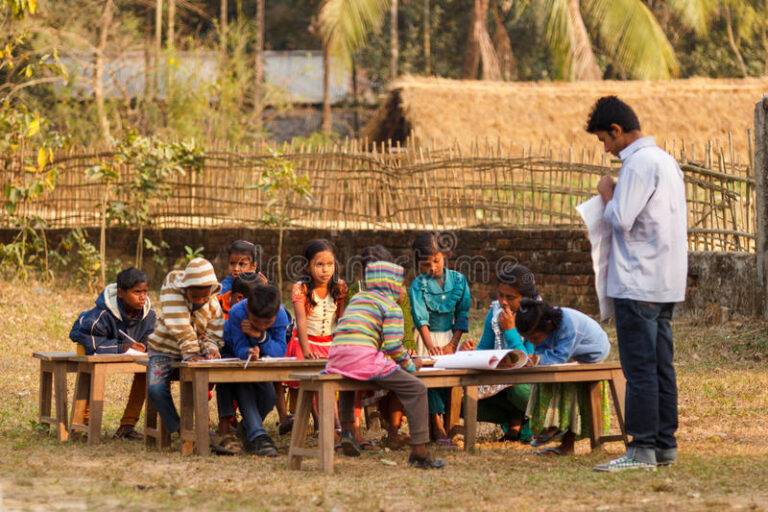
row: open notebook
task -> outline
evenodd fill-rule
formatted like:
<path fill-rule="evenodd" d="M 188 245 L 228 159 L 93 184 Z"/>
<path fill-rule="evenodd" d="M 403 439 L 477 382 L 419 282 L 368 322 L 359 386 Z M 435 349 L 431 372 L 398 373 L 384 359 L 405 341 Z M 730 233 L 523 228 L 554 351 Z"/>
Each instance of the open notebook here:
<path fill-rule="evenodd" d="M 514 369 L 523 367 L 529 358 L 526 353 L 520 350 L 508 349 L 510 350 L 483 350 L 461 351 L 448 355 L 436 356 L 434 368 L 457 369 L 486 369 L 490 370 L 499 369 Z"/>

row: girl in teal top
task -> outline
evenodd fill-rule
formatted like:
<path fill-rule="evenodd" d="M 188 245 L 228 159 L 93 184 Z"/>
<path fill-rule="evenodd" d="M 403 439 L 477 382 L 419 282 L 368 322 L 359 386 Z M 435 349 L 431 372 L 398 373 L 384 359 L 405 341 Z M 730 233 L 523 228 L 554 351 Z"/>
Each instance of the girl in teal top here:
<path fill-rule="evenodd" d="M 419 356 L 450 354 L 456 351 L 462 336 L 469 328 L 468 315 L 471 304 L 470 292 L 466 278 L 458 272 L 445 268 L 445 257 L 449 249 L 442 244 L 439 235 L 433 231 L 418 235 L 413 244 L 414 259 L 421 272 L 412 283 L 408 293 L 416 332 L 416 351 Z M 452 446 L 445 429 L 441 415 L 445 413 L 445 405 L 448 395 L 447 389 L 430 389 L 428 395 L 430 419 L 436 442 L 448 446 Z"/>
<path fill-rule="evenodd" d="M 515 316 L 521 299 L 526 298 L 534 299 L 539 297 L 533 273 L 524 265 L 509 265 L 501 269 L 497 275 L 498 281 L 497 292 L 498 300 L 494 301 L 486 318 L 483 333 L 476 350 L 490 350 L 517 349 L 531 355 L 534 351 L 534 345 L 530 342 L 522 339 L 515 327 Z M 513 386 L 481 386 L 478 391 L 478 421 L 492 422 L 501 425 L 505 432 L 500 441 L 529 440 L 532 436 L 525 419 L 525 412 L 530 394 L 530 385 L 525 384 Z"/>

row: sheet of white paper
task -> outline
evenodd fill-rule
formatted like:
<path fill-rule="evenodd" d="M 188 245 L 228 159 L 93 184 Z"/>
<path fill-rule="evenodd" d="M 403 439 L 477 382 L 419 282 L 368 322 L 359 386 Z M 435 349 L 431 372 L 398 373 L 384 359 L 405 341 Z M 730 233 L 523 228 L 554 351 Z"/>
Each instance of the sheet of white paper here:
<path fill-rule="evenodd" d="M 595 278 L 595 285 L 599 303 L 601 320 L 606 320 L 614 315 L 613 302 L 607 295 L 607 278 L 612 232 L 611 225 L 603 219 L 604 205 L 602 197 L 598 195 L 575 207 L 582 217 L 586 225 L 591 246 L 591 253 Z"/>
<path fill-rule="evenodd" d="M 143 356 L 147 356 L 146 352 L 142 352 L 131 348 L 128 348 L 124 354 L 124 355 Z"/>
<path fill-rule="evenodd" d="M 435 368 L 458 369 L 496 369 L 499 364 L 508 354 L 512 354 L 513 358 L 519 362 L 514 367 L 520 367 L 525 364 L 527 356 L 524 352 L 517 350 L 476 350 L 472 351 L 461 351 L 448 355 L 436 356 Z"/>

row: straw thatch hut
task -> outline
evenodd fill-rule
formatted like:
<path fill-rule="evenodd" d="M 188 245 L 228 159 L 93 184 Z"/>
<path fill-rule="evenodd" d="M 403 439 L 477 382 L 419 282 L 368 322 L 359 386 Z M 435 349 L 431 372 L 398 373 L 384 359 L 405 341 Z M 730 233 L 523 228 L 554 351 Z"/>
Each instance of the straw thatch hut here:
<path fill-rule="evenodd" d="M 397 140 L 404 142 L 410 137 L 442 147 L 458 142 L 467 148 L 472 142 L 489 139 L 493 145 L 497 139 L 520 146 L 538 146 L 543 142 L 546 146 L 556 148 L 595 145 L 597 140 L 584 131 L 587 116 L 595 100 L 602 95 L 615 94 L 632 105 L 638 114 L 644 133 L 655 136 L 658 143 L 679 144 L 684 140 L 688 148 L 692 142 L 699 148 L 712 139 L 727 147 L 729 131 L 733 136 L 734 149 L 743 156 L 748 150 L 747 129 L 752 127 L 754 105 L 768 90 L 768 78 L 736 79 L 707 79 L 701 78 L 653 82 L 615 81 L 560 83 L 458 81 L 443 79 L 407 77 L 394 83 L 380 109 L 363 131 L 363 135 L 372 141 Z"/>

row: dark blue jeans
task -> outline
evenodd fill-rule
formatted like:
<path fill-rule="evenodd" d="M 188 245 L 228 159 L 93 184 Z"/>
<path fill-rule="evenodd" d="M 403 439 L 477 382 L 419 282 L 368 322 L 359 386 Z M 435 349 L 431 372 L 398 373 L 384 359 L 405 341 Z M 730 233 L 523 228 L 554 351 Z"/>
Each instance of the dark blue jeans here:
<path fill-rule="evenodd" d="M 169 432 L 178 432 L 180 424 L 180 419 L 171 394 L 170 387 L 171 378 L 174 370 L 171 366 L 172 363 L 182 360 L 177 357 L 161 355 L 152 355 L 149 359 L 149 365 L 147 370 L 148 376 L 148 395 L 160 415 L 165 426 Z"/>
<path fill-rule="evenodd" d="M 633 437 L 630 444 L 642 458 L 655 460 L 654 449 L 676 448 L 675 433 L 678 427 L 677 389 L 673 358 L 673 335 L 670 323 L 675 303 L 653 303 L 624 299 L 614 299 L 615 313 L 620 359 L 627 382 L 625 423 L 627 433 Z"/>
<path fill-rule="evenodd" d="M 240 411 L 242 415 L 245 430 L 248 441 L 253 441 L 258 437 L 267 433 L 263 426 L 263 420 L 276 404 L 276 396 L 273 383 L 267 382 L 265 383 L 241 383 L 232 385 L 232 389 L 237 400 Z"/>

